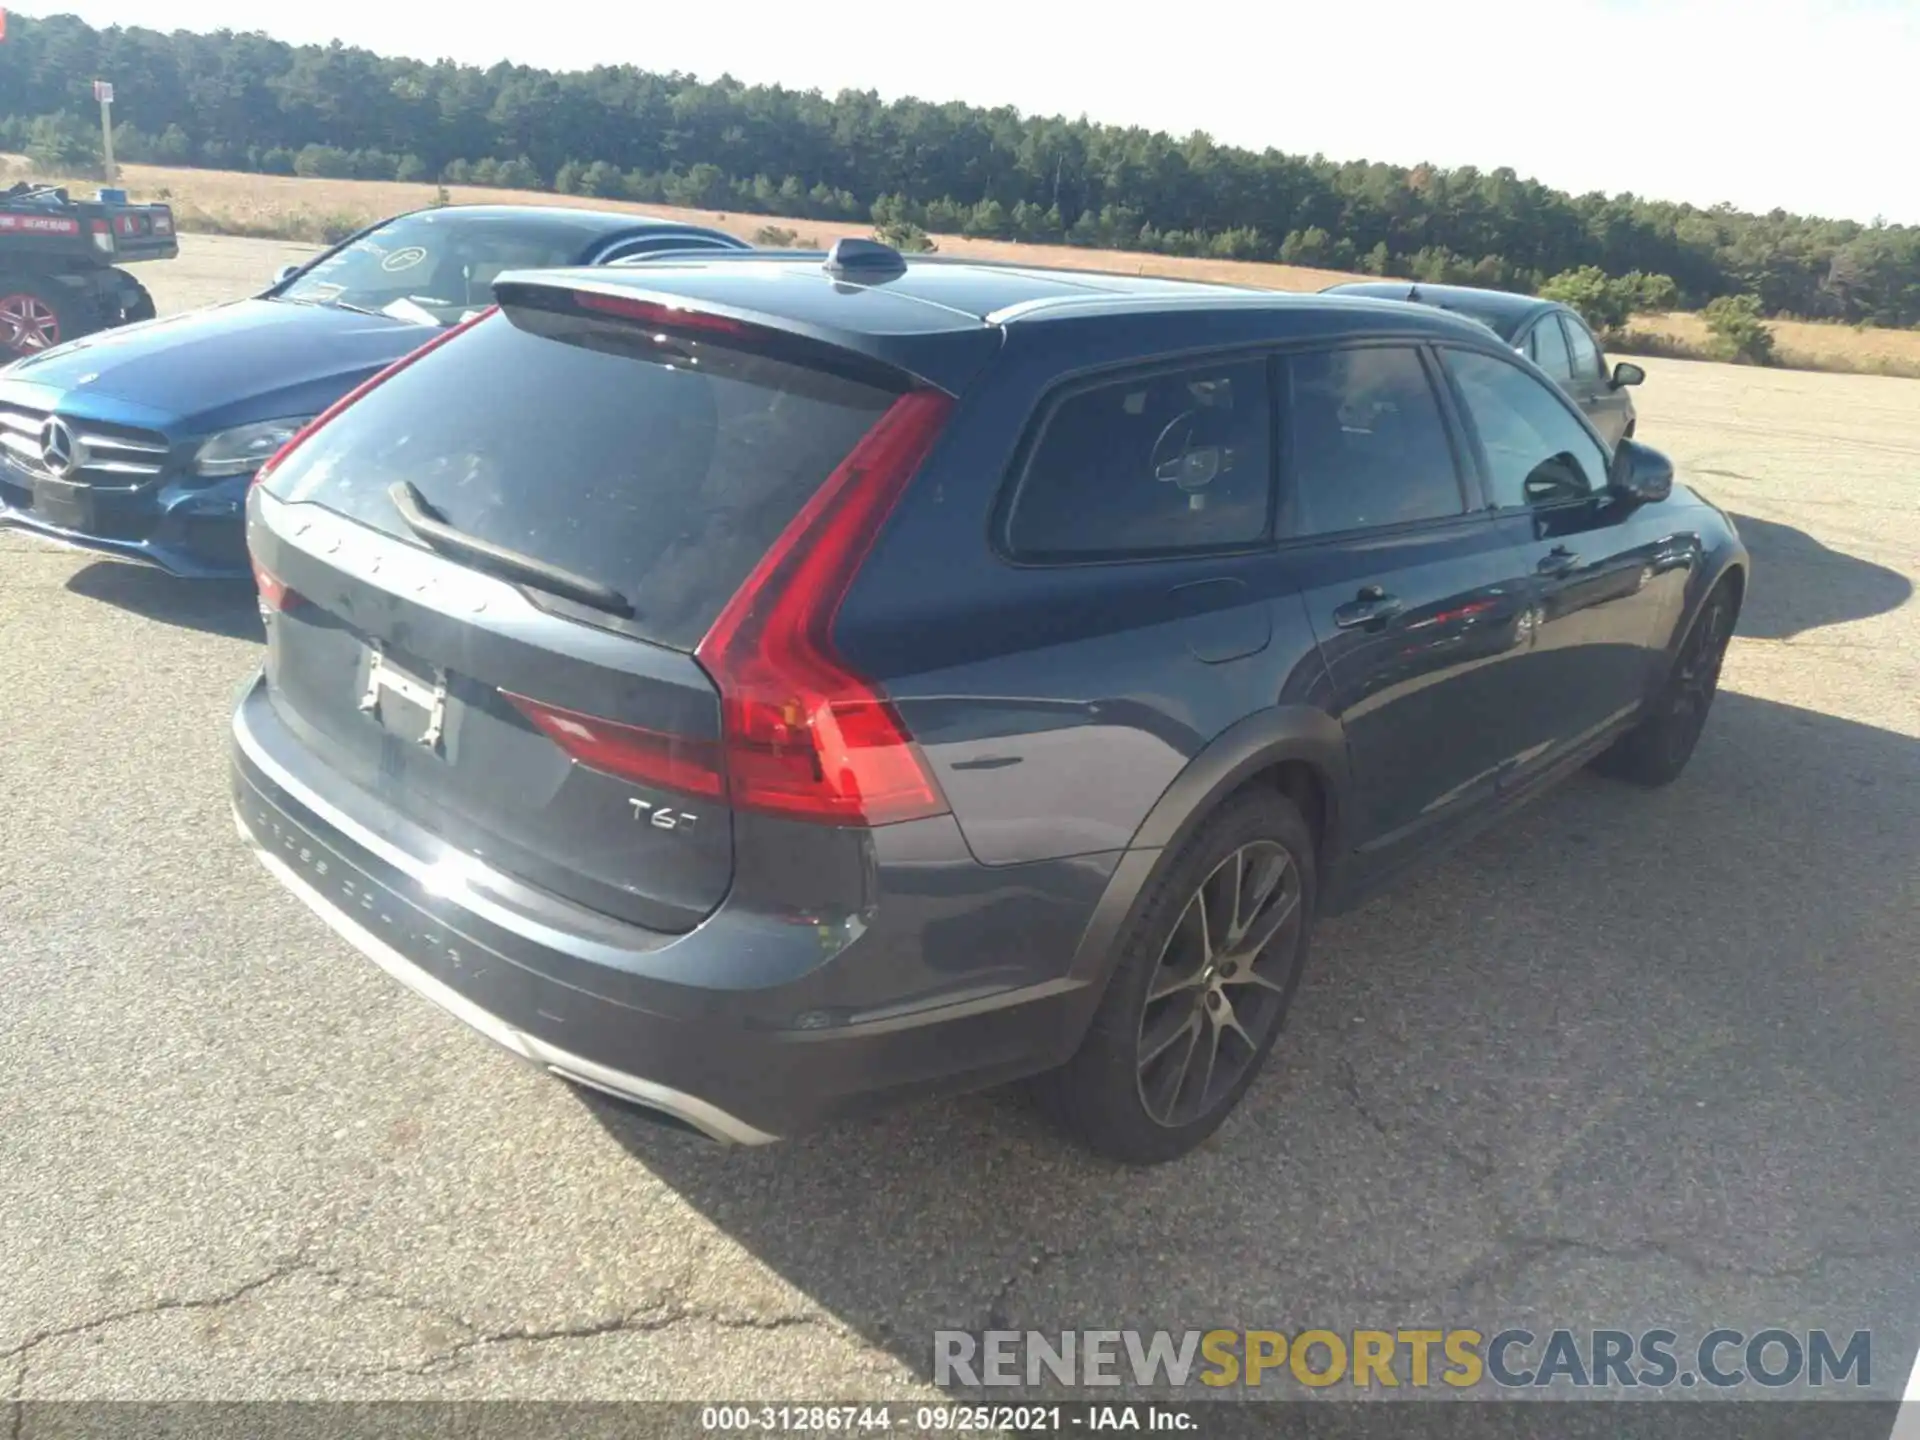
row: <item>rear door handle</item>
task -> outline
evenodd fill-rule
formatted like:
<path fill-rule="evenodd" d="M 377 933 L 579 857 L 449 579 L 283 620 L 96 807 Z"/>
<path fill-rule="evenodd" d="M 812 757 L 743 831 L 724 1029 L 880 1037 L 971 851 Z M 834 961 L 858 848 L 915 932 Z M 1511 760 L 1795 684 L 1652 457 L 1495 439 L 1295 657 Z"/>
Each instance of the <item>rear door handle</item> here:
<path fill-rule="evenodd" d="M 1536 568 L 1538 573 L 1548 576 L 1565 575 L 1580 565 L 1581 557 L 1568 550 L 1565 546 L 1556 546 L 1539 561 Z"/>
<path fill-rule="evenodd" d="M 1332 616 L 1335 626 L 1341 630 L 1382 625 L 1405 610 L 1405 603 L 1397 597 L 1386 593 L 1379 586 L 1367 586 L 1360 591 L 1354 600 L 1337 607 Z"/>

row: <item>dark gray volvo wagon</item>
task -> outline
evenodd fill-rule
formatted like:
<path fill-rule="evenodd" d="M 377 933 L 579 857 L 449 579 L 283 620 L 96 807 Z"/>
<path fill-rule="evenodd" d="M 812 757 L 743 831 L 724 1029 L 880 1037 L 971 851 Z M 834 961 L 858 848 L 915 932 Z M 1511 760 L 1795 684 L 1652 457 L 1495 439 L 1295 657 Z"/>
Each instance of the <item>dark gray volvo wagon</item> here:
<path fill-rule="evenodd" d="M 755 1143 L 903 1099 L 1033 1076 L 1048 1111 L 1096 1150 L 1133 1162 L 1173 1158 L 1213 1132 L 1253 1080 L 1283 1024 L 1316 918 L 1588 761 L 1642 784 L 1672 780 L 1699 739 L 1748 571 L 1735 529 L 1643 445 L 1607 446 L 1564 394 L 1481 324 L 1406 304 L 902 258 L 884 247 L 844 241 L 832 256 L 743 256 L 503 276 L 496 308 L 398 365 L 303 432 L 264 470 L 248 501 L 249 544 L 269 624 L 265 667 L 234 715 L 233 795 L 241 827 L 273 871 L 359 949 L 426 996 L 537 1065 L 720 1138 Z"/>

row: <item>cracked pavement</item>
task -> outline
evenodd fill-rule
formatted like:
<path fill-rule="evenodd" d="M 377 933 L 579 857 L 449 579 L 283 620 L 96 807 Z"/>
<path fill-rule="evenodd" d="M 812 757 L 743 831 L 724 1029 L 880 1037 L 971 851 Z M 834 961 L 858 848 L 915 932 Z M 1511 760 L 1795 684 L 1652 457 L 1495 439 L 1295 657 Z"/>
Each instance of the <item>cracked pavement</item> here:
<path fill-rule="evenodd" d="M 1920 1334 L 1920 1044 L 1920 604 L 1920 383 L 1647 361 L 1640 430 L 1737 517 L 1757 557 L 1754 591 L 1701 752 L 1680 784 L 1653 794 L 1583 778 L 1321 933 L 1289 1029 L 1269 1069 L 1213 1145 L 1173 1168 L 1125 1173 L 1065 1151 L 1013 1093 L 931 1105 L 757 1152 L 724 1152 L 652 1127 L 522 1067 L 386 978 L 271 882 L 233 839 L 224 792 L 224 718 L 258 650 L 250 599 L 0 536 L 0 814 L 0 1384 L 24 1398 L 906 1398 L 925 1393 L 935 1328 L 1415 1326 L 1873 1328 L 1875 1388 L 1898 1395 Z M 177 278 L 154 266 L 163 309 L 237 292 L 278 265 L 289 247 L 191 237 Z"/>

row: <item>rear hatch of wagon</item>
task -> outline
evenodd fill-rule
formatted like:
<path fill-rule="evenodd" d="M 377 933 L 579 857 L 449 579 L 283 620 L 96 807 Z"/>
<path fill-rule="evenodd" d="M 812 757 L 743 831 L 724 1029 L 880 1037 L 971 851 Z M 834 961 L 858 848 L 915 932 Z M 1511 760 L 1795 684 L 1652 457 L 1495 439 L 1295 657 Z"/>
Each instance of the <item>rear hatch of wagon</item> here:
<path fill-rule="evenodd" d="M 835 784 L 809 740 L 796 772 L 792 739 L 816 731 L 808 698 L 754 704 L 810 665 L 832 667 L 830 647 L 816 643 L 835 597 L 804 573 L 821 555 L 848 570 L 945 418 L 947 399 L 864 357 L 724 319 L 601 295 L 533 291 L 399 366 L 293 444 L 264 474 L 250 505 L 249 536 L 269 620 L 268 690 L 276 715 L 328 770 L 487 865 L 605 913 L 665 931 L 688 930 L 722 901 L 732 880 L 734 806 L 745 803 L 831 823 L 866 823 L 911 814 L 879 793 L 902 772 L 888 769 L 890 708 L 874 693 L 818 710 L 853 747 L 854 802 L 841 814 L 806 787 Z M 813 606 L 792 637 L 775 633 L 793 595 Z"/>

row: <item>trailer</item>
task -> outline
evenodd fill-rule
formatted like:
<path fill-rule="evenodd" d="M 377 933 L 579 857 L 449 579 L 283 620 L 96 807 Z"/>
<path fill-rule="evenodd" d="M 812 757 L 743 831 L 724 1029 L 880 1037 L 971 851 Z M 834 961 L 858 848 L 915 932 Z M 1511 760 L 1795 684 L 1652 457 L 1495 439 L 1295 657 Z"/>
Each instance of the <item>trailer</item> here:
<path fill-rule="evenodd" d="M 154 318 L 154 301 L 144 286 L 122 266 L 133 263 L 176 258 L 179 250 L 171 208 L 162 204 L 130 204 L 121 190 L 100 190 L 93 200 L 74 200 L 65 188 L 18 183 L 0 192 L 0 366 L 97 330 Z"/>

